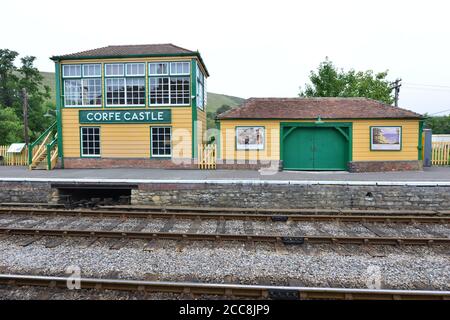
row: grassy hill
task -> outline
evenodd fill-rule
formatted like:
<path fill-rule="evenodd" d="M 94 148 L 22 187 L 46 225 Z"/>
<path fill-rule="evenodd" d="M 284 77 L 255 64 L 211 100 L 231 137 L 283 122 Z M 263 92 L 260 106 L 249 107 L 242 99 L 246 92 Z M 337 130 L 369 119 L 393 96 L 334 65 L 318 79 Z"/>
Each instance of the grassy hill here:
<path fill-rule="evenodd" d="M 221 94 L 214 93 L 208 92 L 208 98 L 207 111 L 210 112 L 216 112 L 217 109 L 223 105 L 229 105 L 230 107 L 234 107 L 240 105 L 245 99 L 238 97 Z"/>
<path fill-rule="evenodd" d="M 233 107 L 238 105 L 242 103 L 245 99 L 233 96 L 226 95 L 208 92 L 208 101 L 207 112 L 214 112 L 220 107 L 225 104 Z M 44 84 L 49 86 L 51 90 L 52 101 L 55 101 L 55 77 L 54 73 L 50 72 L 40 72 L 44 78 Z"/>

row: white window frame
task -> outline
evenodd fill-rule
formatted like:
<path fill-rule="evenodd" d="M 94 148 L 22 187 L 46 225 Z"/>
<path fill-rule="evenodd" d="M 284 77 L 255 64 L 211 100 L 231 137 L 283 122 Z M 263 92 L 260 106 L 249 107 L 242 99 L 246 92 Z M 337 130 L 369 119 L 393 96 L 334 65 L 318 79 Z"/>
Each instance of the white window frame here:
<path fill-rule="evenodd" d="M 103 90 L 100 77 L 92 77 L 82 78 L 78 77 L 75 79 L 71 77 L 63 80 L 64 96 L 63 95 L 64 108 L 85 108 L 83 107 L 90 108 L 100 107 L 102 106 L 103 96 Z M 83 104 L 84 98 L 84 89 L 83 80 L 94 80 L 96 79 L 100 80 L 100 84 L 101 94 L 100 104 L 87 105 Z M 81 84 L 81 98 L 82 104 L 78 105 L 67 105 L 66 103 L 66 99 L 65 80 L 80 80 Z"/>
<path fill-rule="evenodd" d="M 130 77 L 145 77 L 145 63 L 141 63 L 137 62 L 138 63 L 126 63 L 125 66 L 125 76 Z M 142 65 L 143 67 L 143 73 L 139 74 L 129 74 L 128 69 L 128 68 L 133 66 L 136 65 Z"/>
<path fill-rule="evenodd" d="M 174 62 L 170 62 L 170 75 L 180 76 L 183 75 L 190 75 L 191 73 L 191 63 L 188 61 L 172 61 Z M 172 65 L 175 64 L 188 64 L 188 72 L 186 73 L 179 73 L 172 71 Z"/>
<path fill-rule="evenodd" d="M 82 76 L 82 64 L 64 64 L 66 65 L 62 65 L 62 78 L 81 78 Z M 78 75 L 72 76 L 74 75 L 65 75 L 65 68 L 68 67 L 79 67 L 80 69 L 80 74 Z"/>
<path fill-rule="evenodd" d="M 170 72 L 170 63 L 168 62 L 149 62 L 148 65 L 148 75 L 151 76 L 156 76 L 154 77 L 163 76 L 168 76 Z M 151 65 L 156 65 L 158 64 L 165 64 L 167 72 L 165 73 L 157 74 L 159 73 L 151 73 L 150 69 Z"/>
<path fill-rule="evenodd" d="M 173 143 L 172 127 L 170 126 L 153 126 L 151 127 L 150 128 L 150 153 L 152 158 L 171 158 L 173 153 Z M 153 129 L 159 129 L 162 128 L 169 128 L 170 130 L 170 154 L 168 155 L 154 155 L 153 152 Z"/>
<path fill-rule="evenodd" d="M 145 77 L 139 77 L 144 79 L 144 104 L 127 104 L 127 77 L 109 77 L 105 79 L 105 106 L 108 107 L 140 107 L 145 106 L 146 93 L 145 84 Z M 107 80 L 109 80 L 110 79 L 123 79 L 124 81 L 124 94 L 125 104 L 108 104 L 108 100 L 107 93 L 108 95 L 107 87 L 108 89 Z M 133 77 L 129 77 L 133 79 L 135 78 Z"/>
<path fill-rule="evenodd" d="M 100 158 L 101 156 L 102 151 L 101 146 L 101 127 L 99 126 L 81 126 L 80 129 L 80 153 L 81 157 L 85 157 L 87 158 L 89 157 Z M 99 135 L 98 133 L 99 138 L 98 143 L 99 141 L 99 154 L 84 154 L 83 149 L 83 130 L 84 128 L 88 129 L 91 128 L 95 128 L 99 130 Z"/>
<path fill-rule="evenodd" d="M 82 77 L 85 78 L 101 78 L 101 64 L 83 64 L 82 67 Z M 100 73 L 97 75 L 85 75 L 85 71 L 84 68 L 90 66 L 98 66 L 99 68 Z"/>
<path fill-rule="evenodd" d="M 108 64 L 104 64 L 104 67 L 105 77 L 124 77 L 125 75 L 125 64 L 123 63 L 106 63 Z M 107 66 L 113 66 L 116 65 L 121 65 L 123 66 L 123 70 L 122 74 L 118 74 L 110 75 L 112 74 L 107 74 Z"/>

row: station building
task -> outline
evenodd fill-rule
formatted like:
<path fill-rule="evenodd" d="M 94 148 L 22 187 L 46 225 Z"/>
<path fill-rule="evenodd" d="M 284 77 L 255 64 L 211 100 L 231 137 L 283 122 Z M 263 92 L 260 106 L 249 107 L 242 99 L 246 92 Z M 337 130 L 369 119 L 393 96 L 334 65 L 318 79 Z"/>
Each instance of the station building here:
<path fill-rule="evenodd" d="M 197 168 L 197 160 L 204 155 L 203 144 L 207 142 L 206 114 L 207 102 L 206 80 L 209 75 L 200 53 L 169 44 L 111 46 L 53 57 L 56 77 L 57 122 L 29 147 L 29 162 L 32 169 L 46 162 L 49 170 L 58 164 L 63 168 L 103 168 L 126 167 L 153 168 Z M 216 153 L 212 159 L 216 168 L 291 170 L 347 170 L 353 172 L 407 170 L 420 170 L 422 166 L 422 138 L 423 118 L 420 114 L 365 98 L 250 98 L 238 107 L 219 115 L 216 122 L 218 131 L 214 132 Z"/>
<path fill-rule="evenodd" d="M 199 52 L 189 50 L 170 44 L 158 44 L 154 45 L 137 45 L 111 46 L 70 54 L 51 57 L 55 61 L 57 112 L 57 135 L 59 159 L 63 168 L 146 167 L 152 168 L 193 167 L 193 161 L 197 156 L 197 149 L 206 129 L 206 80 L 209 74 Z"/>
<path fill-rule="evenodd" d="M 354 172 L 410 170 L 422 170 L 422 139 L 423 117 L 419 114 L 373 100 L 364 98 L 252 98 L 245 101 L 241 106 L 219 115 L 217 120 L 220 128 L 219 157 L 225 167 L 269 168 L 284 170 L 346 170 Z"/>

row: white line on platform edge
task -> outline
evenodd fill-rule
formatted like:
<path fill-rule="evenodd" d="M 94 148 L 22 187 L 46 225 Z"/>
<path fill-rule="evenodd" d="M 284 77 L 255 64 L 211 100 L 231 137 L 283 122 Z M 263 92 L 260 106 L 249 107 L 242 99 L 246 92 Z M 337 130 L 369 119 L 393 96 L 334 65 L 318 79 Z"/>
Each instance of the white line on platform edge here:
<path fill-rule="evenodd" d="M 176 179 L 99 179 L 77 178 L 4 178 L 0 178 L 0 182 L 23 182 L 76 183 L 117 183 L 140 184 L 243 184 L 262 185 L 266 184 L 275 185 L 350 185 L 395 186 L 450 186 L 450 181 L 341 181 L 325 180 L 321 181 L 307 180 L 262 180 L 250 179 L 246 180 L 218 179 L 200 179 L 196 180 Z"/>

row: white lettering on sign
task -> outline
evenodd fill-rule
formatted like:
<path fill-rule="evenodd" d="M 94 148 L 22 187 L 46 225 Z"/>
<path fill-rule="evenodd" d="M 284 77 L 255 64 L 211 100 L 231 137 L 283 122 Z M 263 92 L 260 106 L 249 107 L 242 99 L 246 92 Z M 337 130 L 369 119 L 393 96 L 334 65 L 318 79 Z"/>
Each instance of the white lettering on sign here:
<path fill-rule="evenodd" d="M 165 111 L 143 111 L 131 110 L 129 111 L 88 111 L 84 112 L 84 121 L 89 122 L 128 122 L 143 122 L 162 121 L 166 120 L 165 118 L 166 114 Z M 80 112 L 80 121 L 83 121 L 83 116 Z M 168 116 L 170 117 L 170 113 Z"/>

